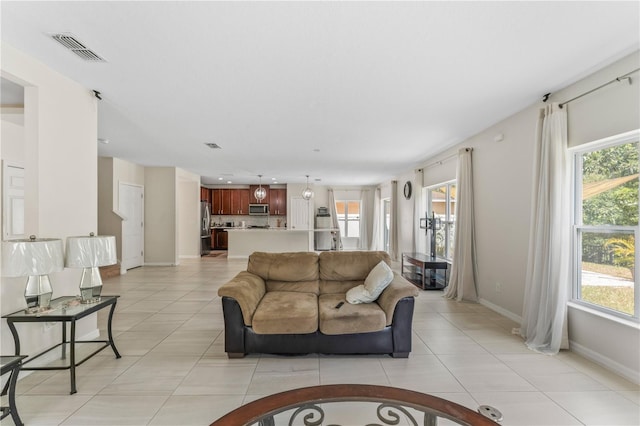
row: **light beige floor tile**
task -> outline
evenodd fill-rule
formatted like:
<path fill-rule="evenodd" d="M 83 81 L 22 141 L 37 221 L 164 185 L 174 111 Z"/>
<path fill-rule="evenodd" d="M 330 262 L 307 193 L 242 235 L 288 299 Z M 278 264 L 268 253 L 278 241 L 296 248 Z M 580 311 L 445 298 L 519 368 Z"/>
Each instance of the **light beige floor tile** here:
<path fill-rule="evenodd" d="M 521 425 L 540 426 L 547 425 L 551 426 L 580 425 L 581 423 L 569 413 L 556 404 L 541 392 L 477 392 L 479 393 L 471 393 L 475 400 L 479 401 L 480 405 L 489 405 L 499 410 L 503 416 L 502 424 L 509 425 Z"/>
<path fill-rule="evenodd" d="M 93 398 L 61 424 L 67 426 L 71 426 L 106 425 L 110 426 L 127 425 L 137 426 L 147 424 L 160 409 L 167 399 L 165 396 L 122 396 L 98 395 Z"/>
<path fill-rule="evenodd" d="M 195 366 L 176 390 L 174 395 L 244 395 L 247 391 L 256 367 L 252 365 L 227 366 L 215 365 L 199 365 Z"/>
<path fill-rule="evenodd" d="M 636 426 L 640 424 L 640 409 L 638 405 L 613 391 L 595 391 L 593 392 L 546 392 L 546 395 L 584 424 L 587 425 L 614 425 L 618 426 L 629 425 Z"/>
<path fill-rule="evenodd" d="M 517 374 L 513 372 L 490 372 L 486 373 L 465 373 L 455 374 L 456 379 L 461 383 L 465 390 L 471 393 L 478 392 L 517 392 L 534 391 L 537 389 L 527 381 Z"/>
<path fill-rule="evenodd" d="M 123 374 L 114 380 L 99 392 L 100 395 L 124 395 L 171 396 L 183 380 L 183 376 L 157 376 L 137 375 Z"/>
<path fill-rule="evenodd" d="M 214 396 L 207 395 L 205 396 L 171 396 L 165 403 L 149 424 L 154 425 L 176 426 L 205 425 L 209 424 L 238 407 L 242 404 L 243 396 L 222 396 L 218 395 Z"/>
<path fill-rule="evenodd" d="M 20 417 L 25 424 L 30 426 L 43 425 L 56 425 L 60 424 L 90 400 L 94 396 L 77 394 L 73 395 L 64 395 L 56 396 L 39 394 L 39 395 L 29 395 L 17 396 L 16 403 Z M 3 419 L 2 424 L 11 424 L 9 418 Z"/>
<path fill-rule="evenodd" d="M 320 384 L 346 384 L 350 383 L 357 384 L 369 384 L 389 386 L 390 382 L 378 358 L 373 358 L 343 357 L 338 356 L 334 357 L 320 357 Z"/>
<path fill-rule="evenodd" d="M 199 355 L 181 355 L 159 354 L 150 354 L 141 359 L 127 370 L 127 375 L 131 377 L 145 378 L 154 377 L 185 377 L 195 365 L 199 359 Z"/>
<path fill-rule="evenodd" d="M 33 387 L 26 392 L 27 395 L 67 395 L 71 392 L 70 377 L 70 372 L 66 370 L 52 377 Z M 76 389 L 78 394 L 87 395 L 93 395 L 97 393 L 114 380 L 114 377 L 105 375 L 84 375 L 77 371 L 76 378 Z"/>

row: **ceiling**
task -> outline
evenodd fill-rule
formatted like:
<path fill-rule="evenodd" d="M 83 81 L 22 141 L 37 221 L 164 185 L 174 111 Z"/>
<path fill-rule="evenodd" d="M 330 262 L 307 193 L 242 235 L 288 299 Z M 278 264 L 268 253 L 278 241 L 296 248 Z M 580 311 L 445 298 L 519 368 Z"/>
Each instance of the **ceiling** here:
<path fill-rule="evenodd" d="M 638 2 L 152 2 L 55 2 L 1 1 L 1 39 L 90 89 L 100 91 L 98 137 L 110 141 L 99 145 L 99 155 L 117 157 L 146 166 L 176 166 L 201 175 L 204 183 L 255 183 L 264 174 L 263 182 L 302 183 L 307 175 L 325 185 L 371 185 L 390 180 L 437 154 L 537 101 L 547 92 L 554 92 L 639 48 L 640 8 Z M 107 61 L 88 63 L 49 38 L 51 33 L 70 33 Z M 222 149 L 209 149 L 204 143 L 217 143 Z"/>

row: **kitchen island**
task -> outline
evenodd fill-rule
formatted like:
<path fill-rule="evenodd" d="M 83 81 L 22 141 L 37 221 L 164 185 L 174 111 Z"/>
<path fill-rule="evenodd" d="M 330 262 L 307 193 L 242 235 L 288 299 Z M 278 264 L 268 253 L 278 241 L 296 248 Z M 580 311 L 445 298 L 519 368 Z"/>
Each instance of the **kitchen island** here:
<path fill-rule="evenodd" d="M 248 258 L 250 254 L 257 251 L 266 252 L 286 252 L 313 251 L 314 234 L 314 230 L 292 230 L 284 228 L 228 228 L 228 259 Z"/>

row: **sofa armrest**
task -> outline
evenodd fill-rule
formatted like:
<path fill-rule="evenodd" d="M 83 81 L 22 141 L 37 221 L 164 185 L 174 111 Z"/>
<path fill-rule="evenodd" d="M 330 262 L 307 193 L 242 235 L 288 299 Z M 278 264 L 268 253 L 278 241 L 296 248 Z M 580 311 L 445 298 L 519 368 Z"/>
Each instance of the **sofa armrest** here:
<path fill-rule="evenodd" d="M 394 278 L 390 284 L 384 290 L 377 300 L 377 302 L 384 311 L 386 316 L 387 326 L 392 325 L 395 308 L 398 301 L 406 297 L 417 297 L 419 293 L 417 287 L 410 283 L 404 278 L 395 272 L 394 273 Z"/>
<path fill-rule="evenodd" d="M 233 279 L 221 286 L 217 293 L 221 297 L 228 297 L 236 300 L 240 306 L 242 313 L 245 326 L 251 326 L 253 316 L 257 307 L 266 291 L 265 283 L 262 278 L 246 271 L 242 271 L 236 275 Z"/>

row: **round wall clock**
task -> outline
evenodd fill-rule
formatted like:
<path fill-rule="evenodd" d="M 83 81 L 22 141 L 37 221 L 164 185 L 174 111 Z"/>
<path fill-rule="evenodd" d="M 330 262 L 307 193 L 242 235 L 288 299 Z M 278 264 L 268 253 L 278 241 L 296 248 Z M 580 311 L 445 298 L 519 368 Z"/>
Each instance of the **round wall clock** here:
<path fill-rule="evenodd" d="M 404 195 L 405 199 L 409 200 L 411 198 L 412 192 L 412 185 L 410 181 L 407 181 L 404 186 Z"/>

